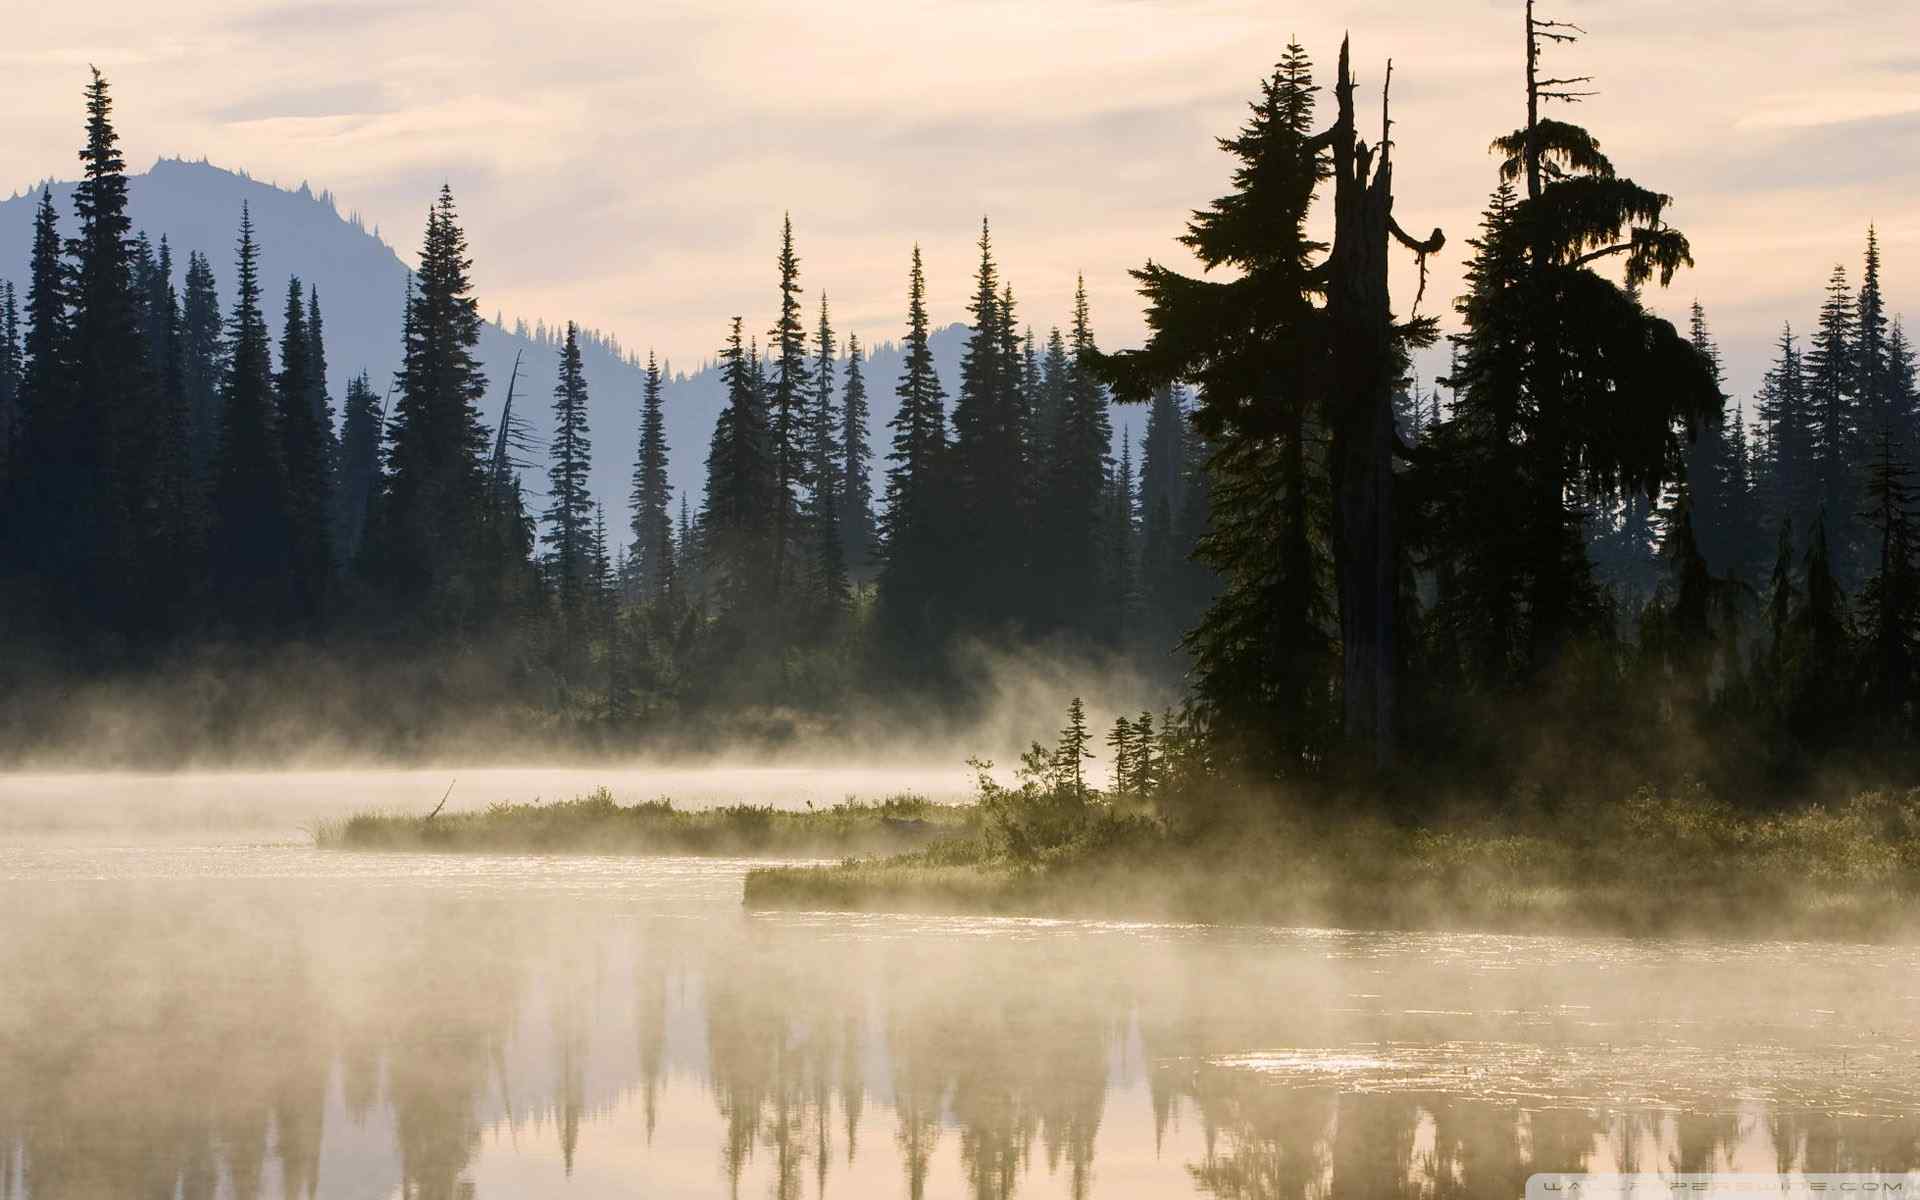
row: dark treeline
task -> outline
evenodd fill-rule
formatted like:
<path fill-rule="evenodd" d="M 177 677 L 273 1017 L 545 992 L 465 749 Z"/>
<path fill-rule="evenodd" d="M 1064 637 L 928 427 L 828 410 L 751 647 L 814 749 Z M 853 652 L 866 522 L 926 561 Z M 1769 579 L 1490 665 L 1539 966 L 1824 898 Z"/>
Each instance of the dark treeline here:
<path fill-rule="evenodd" d="M 578 329 L 559 337 L 552 443 L 529 437 L 515 370 L 497 428 L 486 425 L 469 254 L 450 192 L 431 208 L 391 382 L 353 376 L 335 402 L 318 293 L 288 280 L 280 344 L 270 345 L 248 214 L 238 214 L 239 291 L 223 309 L 202 251 L 191 251 L 177 289 L 175 248 L 132 231 L 105 81 L 90 84 L 84 172 L 70 220 L 43 194 L 24 291 L 0 290 L 0 480 L 5 486 L 4 635 L 23 661 L 101 675 L 158 668 L 207 646 L 309 646 L 416 661 L 459 693 L 517 705 L 621 745 L 694 713 L 848 712 L 857 698 L 964 698 L 982 646 L 1049 646 L 1188 673 L 1182 728 L 1212 772 L 1305 785 L 1400 778 L 1500 794 L 1523 782 L 1693 772 L 1760 789 L 1799 784 L 1823 766 L 1870 774 L 1900 765 L 1913 744 L 1920 613 L 1909 462 L 1920 433 L 1913 351 L 1888 306 L 1872 231 L 1858 289 L 1838 266 L 1809 337 L 1786 330 L 1753 411 L 1727 396 L 1704 311 L 1681 331 L 1642 304 L 1692 261 L 1688 239 L 1664 220 L 1672 199 L 1621 174 L 1590 132 L 1542 111 L 1583 86 L 1542 76 L 1541 55 L 1575 36 L 1527 10 L 1526 121 L 1494 141 L 1494 187 L 1470 254 L 1449 371 L 1428 391 L 1412 363 L 1441 338 L 1436 317 L 1394 310 L 1387 265 L 1395 244 L 1425 264 L 1447 239 L 1409 235 L 1394 216 L 1390 142 L 1362 139 L 1345 46 L 1327 124 L 1306 51 L 1291 45 L 1225 149 L 1236 162 L 1231 191 L 1193 214 L 1181 241 L 1210 273 L 1193 278 L 1151 262 L 1138 271 L 1151 337 L 1140 350 L 1100 350 L 1082 286 L 1065 326 L 1036 331 L 1002 272 L 984 220 L 959 387 L 949 397 L 934 369 L 920 253 L 910 260 L 901 377 L 870 380 L 858 338 L 839 336 L 826 295 L 809 296 L 791 220 L 774 257 L 768 324 L 734 317 L 718 354 L 727 397 L 706 447 L 667 445 L 659 366 L 648 356 L 626 529 L 611 529 L 588 485 L 593 449 Z M 1113 401 L 1145 406 L 1144 438 L 1112 455 Z M 669 457 L 705 453 L 700 496 L 672 496 Z M 900 404 L 888 429 L 869 428 L 869 389 L 893 386 Z"/>
<path fill-rule="evenodd" d="M 497 428 L 478 415 L 489 386 L 474 354 L 481 324 L 457 210 L 445 188 L 431 210 L 401 329 L 403 365 L 392 381 L 330 378 L 320 294 L 293 278 L 281 294 L 260 275 L 250 215 L 237 213 L 238 293 L 223 306 L 205 256 L 193 250 L 178 288 L 173 247 L 132 231 L 107 84 L 97 73 L 89 87 L 85 170 L 71 223 L 43 190 L 23 307 L 4 289 L 6 356 L 0 362 L 6 640 L 60 679 L 164 671 L 212 645 L 270 662 L 273 649 L 295 644 L 366 661 L 400 654 L 461 689 L 626 741 L 693 711 L 775 709 L 828 713 L 861 693 L 965 694 L 967 666 L 948 651 L 963 640 L 1049 644 L 1092 657 L 1170 650 L 1206 600 L 1210 580 L 1189 558 L 1206 518 L 1201 444 L 1189 427 L 1183 387 L 1161 387 L 1146 424 L 1137 479 L 1131 445 L 1118 461 L 1083 291 L 1067 334 L 1021 323 L 982 224 L 979 285 L 960 393 L 949 403 L 935 374 L 917 250 L 909 280 L 906 369 L 900 381 L 869 380 L 859 338 L 840 340 L 824 293 L 810 310 L 790 222 L 777 253 L 777 316 L 764 334 L 735 317 L 719 357 L 728 395 L 707 448 L 667 445 L 660 366 L 648 355 L 626 530 L 610 529 L 588 482 L 594 449 L 580 348 L 593 336 L 569 325 L 561 338 L 550 445 L 529 436 L 518 369 L 507 379 Z M 691 506 L 668 485 L 669 456 L 706 452 L 707 484 Z M 903 405 L 890 430 L 870 429 L 869 387 L 897 386 Z M 272 345 L 263 309 L 283 302 L 282 336 Z"/>

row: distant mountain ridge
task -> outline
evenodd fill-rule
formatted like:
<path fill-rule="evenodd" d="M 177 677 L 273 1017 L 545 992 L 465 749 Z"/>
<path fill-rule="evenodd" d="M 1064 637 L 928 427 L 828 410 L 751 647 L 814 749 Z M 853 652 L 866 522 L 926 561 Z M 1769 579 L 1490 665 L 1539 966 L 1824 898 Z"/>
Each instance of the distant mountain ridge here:
<path fill-rule="evenodd" d="M 354 215 L 342 216 L 331 193 L 281 187 L 203 162 L 163 157 L 148 172 L 128 176 L 130 213 L 134 228 L 156 242 L 165 235 L 173 252 L 177 286 L 182 286 L 189 250 L 207 254 L 218 283 L 223 313 L 233 301 L 237 234 L 243 203 L 250 211 L 259 252 L 265 319 L 277 340 L 288 275 L 318 289 L 326 334 L 330 389 L 337 410 L 350 377 L 364 370 L 383 394 L 399 365 L 401 317 L 409 265 L 382 236 Z M 636 448 L 644 361 L 614 335 L 582 331 L 594 459 L 590 485 L 624 544 L 629 484 Z M 482 410 L 490 426 L 497 423 L 516 356 L 521 360 L 514 407 L 542 448 L 549 434 L 559 338 L 565 327 L 509 320 L 485 322 L 478 351 L 490 384 Z M 717 368 L 711 361 L 671 377 L 664 393 L 672 486 L 697 511 L 700 501 L 707 445 L 725 394 Z M 895 343 L 867 347 L 867 375 L 876 489 L 882 480 L 903 354 Z M 0 201 L 0 276 L 24 287 L 38 185 L 31 192 Z M 936 366 L 950 399 L 957 391 L 966 327 L 957 323 L 937 329 L 930 338 Z M 64 237 L 74 231 L 73 182 L 51 183 Z M 534 510 L 544 507 L 545 461 L 537 454 L 523 476 Z M 712 342 L 717 349 L 727 331 L 716 327 Z M 769 310 L 776 296 L 768 280 Z M 494 307 L 481 295 L 481 312 Z"/>

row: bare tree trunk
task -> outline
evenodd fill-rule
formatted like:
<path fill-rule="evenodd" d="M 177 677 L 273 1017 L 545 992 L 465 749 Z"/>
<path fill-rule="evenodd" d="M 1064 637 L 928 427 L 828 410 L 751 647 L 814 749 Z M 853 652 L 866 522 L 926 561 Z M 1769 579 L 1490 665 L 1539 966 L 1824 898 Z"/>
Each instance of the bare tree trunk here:
<path fill-rule="evenodd" d="M 1383 86 L 1382 143 L 1372 150 L 1357 137 L 1348 44 L 1343 40 L 1336 87 L 1338 121 L 1329 132 L 1335 179 L 1335 233 L 1327 270 L 1331 360 L 1327 408 L 1331 430 L 1331 472 L 1334 497 L 1334 553 L 1343 653 L 1344 730 L 1350 745 L 1370 750 L 1372 765 L 1381 770 L 1393 764 L 1395 734 L 1398 549 L 1393 521 L 1393 452 L 1395 437 L 1392 397 L 1398 366 L 1388 281 L 1389 235 L 1422 254 L 1437 250 L 1443 239 L 1438 231 L 1424 244 L 1409 239 L 1393 221 L 1387 89 Z"/>

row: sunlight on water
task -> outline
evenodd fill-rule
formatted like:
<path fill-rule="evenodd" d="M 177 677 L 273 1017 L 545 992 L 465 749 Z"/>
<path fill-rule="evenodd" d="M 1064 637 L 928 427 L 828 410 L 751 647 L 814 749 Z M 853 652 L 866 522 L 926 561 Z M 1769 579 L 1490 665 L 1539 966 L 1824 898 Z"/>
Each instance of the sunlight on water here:
<path fill-rule="evenodd" d="M 8 837 L 0 855 L 0 1197 L 726 1196 L 1250 1197 L 1520 1195 L 1529 1172 L 1625 1169 L 1908 1169 L 1920 1156 L 1912 1082 L 1920 1073 L 1920 950 L 1838 946 L 1217 927 L 1117 922 L 742 911 L 743 860 L 489 855 L 350 854 L 224 834 L 195 841 L 179 827 L 151 838 Z M 260 778 L 272 815 L 319 794 L 316 777 Z M 192 812 L 193 787 L 176 780 L 161 790 Z"/>

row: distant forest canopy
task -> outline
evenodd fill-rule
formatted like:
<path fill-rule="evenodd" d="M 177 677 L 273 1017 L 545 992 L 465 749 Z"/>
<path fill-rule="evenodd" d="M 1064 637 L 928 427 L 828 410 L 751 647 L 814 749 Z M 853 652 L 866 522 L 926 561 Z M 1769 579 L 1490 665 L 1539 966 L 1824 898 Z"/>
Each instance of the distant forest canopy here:
<path fill-rule="evenodd" d="M 1816 767 L 1891 770 L 1913 747 L 1920 608 L 1908 457 L 1920 438 L 1914 352 L 1885 298 L 1871 229 L 1858 289 L 1840 266 L 1805 336 L 1784 327 L 1775 364 L 1753 402 L 1727 397 L 1705 312 L 1680 331 L 1640 302 L 1693 262 L 1687 238 L 1664 221 L 1671 198 L 1621 175 L 1593 133 L 1549 115 L 1586 81 L 1542 76 L 1542 57 L 1575 37 L 1528 7 L 1523 124 L 1493 140 L 1492 195 L 1474 238 L 1448 375 L 1424 394 L 1409 364 L 1440 337 L 1436 318 L 1387 293 L 1393 247 L 1427 261 L 1448 239 L 1409 235 L 1394 216 L 1390 141 L 1368 145 L 1343 44 L 1329 124 L 1305 49 L 1290 45 L 1231 137 L 1232 191 L 1193 213 L 1179 240 L 1207 269 L 1196 278 L 1151 262 L 1135 272 L 1147 305 L 1148 344 L 1113 354 L 1096 347 L 1083 288 L 1065 329 L 1035 330 L 1000 271 L 984 220 L 964 354 L 952 396 L 934 369 L 920 253 L 911 253 L 898 377 L 872 378 L 857 338 L 840 338 L 825 298 L 808 299 L 790 220 L 778 252 L 770 323 L 733 318 L 716 355 L 726 398 L 707 446 L 669 445 L 659 363 L 647 361 L 623 529 L 589 486 L 595 447 L 578 329 L 557 334 L 552 395 L 483 372 L 468 248 L 450 190 L 434 202 L 406 299 L 394 379 L 330 378 L 321 295 L 300 281 L 261 278 L 250 213 L 240 214 L 233 295 L 219 297 L 207 256 L 134 231 L 106 80 L 94 73 L 72 214 L 42 189 L 23 286 L 0 285 L 0 596 L 18 729 L 50 683 L 166 671 L 206 648 L 316 647 L 458 673 L 462 703 L 520 706 L 629 744 L 671 724 L 754 708 L 829 714 L 879 696 L 963 705 L 974 648 L 1041 646 L 1186 678 L 1182 726 L 1224 771 L 1267 781 L 1417 778 L 1435 766 L 1502 788 L 1539 769 L 1694 771 L 1755 784 L 1803 779 Z M 1114 402 L 1144 406 L 1144 437 L 1113 452 Z M 669 464 L 704 457 L 699 503 L 674 498 Z M 525 421 L 534 405 L 551 408 L 553 436 L 537 447 Z M 1314 205 L 1332 206 L 1332 243 L 1308 236 Z M 884 428 L 869 419 L 876 389 L 899 400 Z M 480 414 L 490 389 L 506 399 L 491 425 Z"/>

